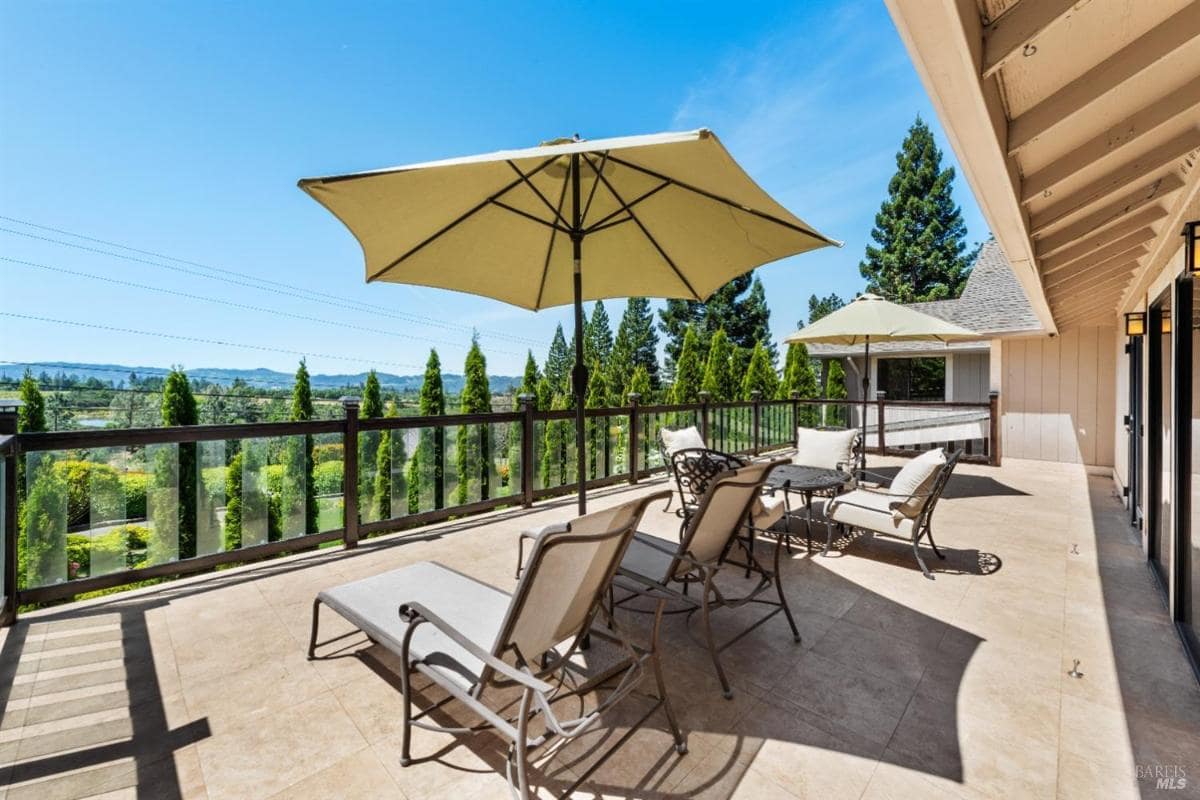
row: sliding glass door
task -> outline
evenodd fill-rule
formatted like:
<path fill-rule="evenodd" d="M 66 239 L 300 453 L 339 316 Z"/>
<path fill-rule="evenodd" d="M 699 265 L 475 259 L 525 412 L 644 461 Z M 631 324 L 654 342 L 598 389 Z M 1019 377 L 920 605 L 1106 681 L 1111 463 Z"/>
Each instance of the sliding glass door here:
<path fill-rule="evenodd" d="M 1179 438 L 1177 453 L 1180 465 L 1177 487 L 1178 507 L 1177 553 L 1180 558 L 1176 575 L 1178 590 L 1176 616 L 1195 662 L 1200 663 L 1200 371 L 1195 363 L 1200 354 L 1200 303 L 1196 296 L 1195 279 L 1188 277 L 1180 280 L 1177 287 L 1175 325 L 1178 335 L 1176 366 L 1178 376 Z"/>
<path fill-rule="evenodd" d="M 1147 513 L 1147 550 L 1151 565 L 1165 596 L 1169 586 L 1171 541 L 1172 462 L 1175 448 L 1172 435 L 1172 302 L 1171 291 L 1167 290 L 1150 308 L 1147 341 L 1148 379 L 1147 430 L 1148 444 L 1146 509 Z"/>

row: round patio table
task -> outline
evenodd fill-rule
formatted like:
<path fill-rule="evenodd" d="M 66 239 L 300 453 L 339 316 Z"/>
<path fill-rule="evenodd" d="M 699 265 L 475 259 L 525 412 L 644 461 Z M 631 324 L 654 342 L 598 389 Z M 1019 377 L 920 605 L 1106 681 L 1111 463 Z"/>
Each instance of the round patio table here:
<path fill-rule="evenodd" d="M 785 464 L 774 469 L 769 475 L 766 484 L 774 489 L 784 491 L 787 495 L 798 494 L 803 500 L 806 510 L 806 550 L 811 553 L 812 500 L 815 494 L 829 492 L 834 493 L 852 481 L 852 475 L 841 470 L 790 464 Z M 822 555 L 827 554 L 832 542 L 832 523 L 826 515 L 825 522 L 827 536 Z M 791 542 L 790 516 L 788 514 L 786 538 Z"/>

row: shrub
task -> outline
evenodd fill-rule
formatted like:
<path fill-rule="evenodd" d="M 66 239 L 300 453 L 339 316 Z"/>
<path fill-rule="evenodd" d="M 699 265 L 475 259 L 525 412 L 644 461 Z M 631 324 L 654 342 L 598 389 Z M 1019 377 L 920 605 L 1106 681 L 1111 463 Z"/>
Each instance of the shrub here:
<path fill-rule="evenodd" d="M 100 554 L 107 554 L 103 561 L 108 564 L 119 563 L 125 568 L 137 568 L 143 564 L 150 533 L 147 527 L 136 525 L 123 525 L 99 536 L 91 537 L 81 534 L 68 534 L 66 545 L 69 578 L 90 577 L 93 557 Z"/>
<path fill-rule="evenodd" d="M 90 522 L 93 498 L 99 503 L 112 502 L 113 497 L 124 497 L 124 489 L 121 483 L 118 471 L 109 465 L 83 460 L 63 460 L 54 462 L 53 470 L 66 483 L 67 499 L 67 526 L 83 525 Z M 102 510 L 106 519 L 117 519 L 126 517 L 122 509 L 108 508 Z"/>
<path fill-rule="evenodd" d="M 342 461 L 331 461 L 319 465 L 315 470 L 315 487 L 317 495 L 336 494 L 342 491 L 344 465 Z"/>
<path fill-rule="evenodd" d="M 313 446 L 313 457 L 316 465 L 320 465 L 328 462 L 336 461 L 340 462 L 344 460 L 344 448 L 342 443 L 327 443 Z"/>
<path fill-rule="evenodd" d="M 145 519 L 147 512 L 147 491 L 150 481 L 150 475 L 142 472 L 131 472 L 120 475 L 120 480 L 125 496 L 125 518 L 130 519 Z"/>

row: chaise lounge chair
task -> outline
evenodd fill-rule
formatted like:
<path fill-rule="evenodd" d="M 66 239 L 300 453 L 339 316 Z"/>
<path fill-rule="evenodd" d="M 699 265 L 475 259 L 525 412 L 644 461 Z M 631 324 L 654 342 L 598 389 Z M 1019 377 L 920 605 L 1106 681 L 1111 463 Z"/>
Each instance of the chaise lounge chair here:
<path fill-rule="evenodd" d="M 537 539 L 524 573 L 512 595 L 435 562 L 422 562 L 320 592 L 314 602 L 309 658 L 315 658 L 320 607 L 323 603 L 362 630 L 372 641 L 400 656 L 404 708 L 401 765 L 410 765 L 411 726 L 458 734 L 492 730 L 510 742 L 505 771 L 515 797 L 530 798 L 528 763 L 530 750 L 584 734 L 604 711 L 636 689 L 648 666 L 658 687 L 655 702 L 635 726 L 640 727 L 659 707 L 664 711 L 679 755 L 688 749 L 670 708 L 657 653 L 657 633 L 664 605 L 659 602 L 649 646 L 639 648 L 625 637 L 600 602 L 647 506 L 667 495 L 661 492 L 547 528 Z M 411 673 L 421 673 L 484 721 L 473 728 L 449 728 L 421 720 L 442 703 L 413 716 Z M 565 674 L 583 638 L 590 633 L 617 646 L 626 656 L 620 663 L 577 685 Z M 574 719 L 559 719 L 553 706 L 567 697 L 580 697 L 619 677 L 617 685 L 592 711 Z M 484 691 L 495 689 L 520 692 L 515 714 L 492 707 Z M 620 740 L 562 794 L 568 795 L 618 748 Z M 531 737 L 528 725 L 538 717 L 546 732 Z M 604 616 L 609 628 L 590 630 L 597 612 Z"/>

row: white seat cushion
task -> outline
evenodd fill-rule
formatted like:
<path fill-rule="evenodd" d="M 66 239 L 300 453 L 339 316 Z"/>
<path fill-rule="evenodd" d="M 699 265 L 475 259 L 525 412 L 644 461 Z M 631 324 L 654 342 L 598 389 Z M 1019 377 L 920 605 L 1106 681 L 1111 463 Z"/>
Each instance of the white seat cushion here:
<path fill-rule="evenodd" d="M 751 509 L 751 523 L 756 529 L 767 530 L 784 517 L 785 509 L 785 496 L 780 492 L 775 495 L 761 495 L 755 499 Z"/>
<path fill-rule="evenodd" d="M 925 506 L 939 470 L 946 464 L 945 453 L 936 447 L 907 462 L 892 481 L 887 491 L 893 496 L 891 503 L 892 510 L 905 517 L 915 518 Z"/>
<path fill-rule="evenodd" d="M 829 469 L 845 468 L 853 462 L 853 447 L 859 432 L 855 430 L 825 431 L 800 427 L 797 431 L 797 445 L 796 452 L 792 459 L 793 464 Z"/>
<path fill-rule="evenodd" d="M 659 429 L 664 448 L 669 456 L 681 450 L 696 448 L 708 448 L 698 429 L 694 425 L 680 430 L 673 431 L 665 428 Z"/>
<path fill-rule="evenodd" d="M 399 606 L 409 602 L 420 603 L 484 650 L 492 651 L 511 602 L 510 594 L 435 562 L 425 561 L 319 592 L 318 599 L 392 652 L 399 654 L 408 623 L 399 616 Z M 478 682 L 485 665 L 431 624 L 423 624 L 416 631 L 410 643 L 410 657 L 435 667 L 465 690 Z"/>
<path fill-rule="evenodd" d="M 893 498 L 887 495 L 859 489 L 852 491 L 822 502 L 817 512 L 827 514 L 832 521 L 853 527 L 880 532 L 907 538 L 912 536 L 915 522 L 913 518 L 894 515 L 890 505 Z"/>

